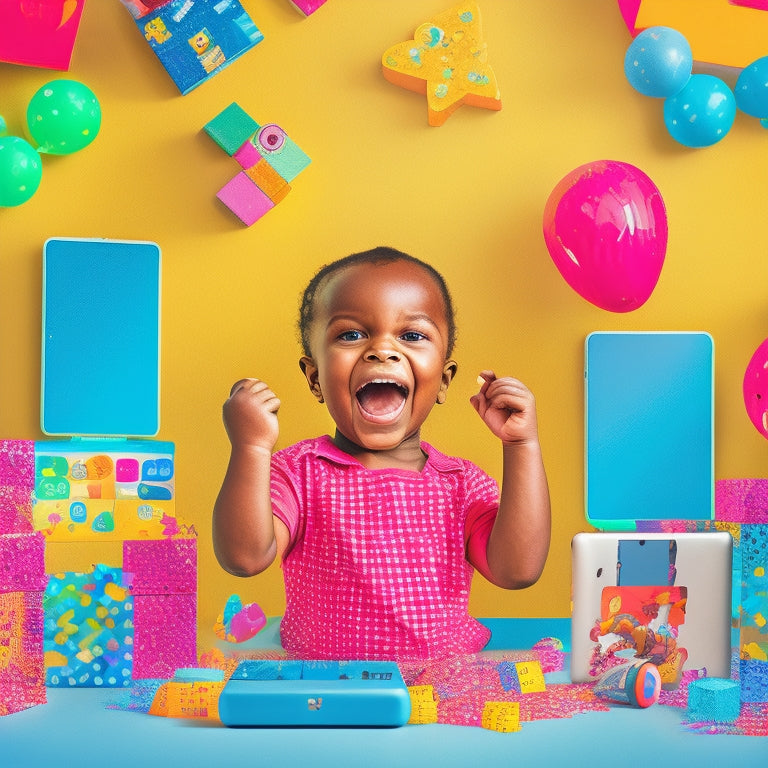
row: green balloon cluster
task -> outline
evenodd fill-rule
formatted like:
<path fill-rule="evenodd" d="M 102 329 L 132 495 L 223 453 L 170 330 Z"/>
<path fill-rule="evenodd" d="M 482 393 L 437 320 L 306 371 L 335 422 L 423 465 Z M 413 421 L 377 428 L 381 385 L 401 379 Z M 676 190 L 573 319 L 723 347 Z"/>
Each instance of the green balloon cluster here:
<path fill-rule="evenodd" d="M 42 174 L 41 154 L 67 155 L 78 151 L 89 145 L 96 137 L 101 127 L 101 108 L 95 95 L 87 86 L 75 80 L 59 79 L 43 85 L 33 96 L 27 108 L 27 128 L 36 147 L 20 137 L 0 135 L 0 207 L 14 207 L 26 202 L 38 189 Z M 0 117 L 0 133 L 5 133 L 5 123 Z"/>

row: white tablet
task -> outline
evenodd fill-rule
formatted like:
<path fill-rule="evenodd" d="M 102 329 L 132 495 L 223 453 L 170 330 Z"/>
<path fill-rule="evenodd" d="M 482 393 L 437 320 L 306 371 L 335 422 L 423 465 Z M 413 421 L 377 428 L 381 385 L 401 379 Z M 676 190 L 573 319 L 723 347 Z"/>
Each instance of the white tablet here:
<path fill-rule="evenodd" d="M 731 629 L 732 537 L 727 531 L 689 533 L 643 533 L 617 532 L 579 533 L 572 540 L 572 631 L 571 677 L 574 682 L 594 681 L 603 671 L 627 657 L 648 659 L 658 666 L 665 690 L 679 686 L 683 672 L 690 670 L 706 670 L 706 676 L 730 678 L 731 648 Z"/>

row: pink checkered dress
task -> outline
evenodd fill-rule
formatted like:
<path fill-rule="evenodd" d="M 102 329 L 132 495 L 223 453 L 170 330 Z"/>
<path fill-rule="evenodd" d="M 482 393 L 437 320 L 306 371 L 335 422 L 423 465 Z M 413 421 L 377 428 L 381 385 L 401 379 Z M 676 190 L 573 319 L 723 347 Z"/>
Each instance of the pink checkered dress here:
<path fill-rule="evenodd" d="M 282 565 L 286 591 L 286 609 L 281 625 L 282 644 L 291 655 L 308 659 L 432 659 L 482 650 L 489 638 L 489 631 L 467 613 L 473 569 L 465 555 L 473 530 L 487 531 L 498 507 L 498 487 L 495 481 L 469 461 L 445 456 L 426 443 L 421 444 L 429 459 L 421 472 L 394 469 L 368 470 L 325 436 L 299 443 L 274 454 L 272 462 L 272 497 L 274 514 L 284 521 L 290 532 L 290 544 Z"/>

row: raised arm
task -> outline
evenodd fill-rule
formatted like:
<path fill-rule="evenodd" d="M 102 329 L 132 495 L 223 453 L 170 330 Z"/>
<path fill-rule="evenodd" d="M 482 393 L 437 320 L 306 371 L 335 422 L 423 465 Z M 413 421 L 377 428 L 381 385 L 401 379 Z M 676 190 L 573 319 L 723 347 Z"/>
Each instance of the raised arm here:
<path fill-rule="evenodd" d="M 479 392 L 471 398 L 472 404 L 491 431 L 503 442 L 503 473 L 499 511 L 487 544 L 487 562 L 494 583 L 509 590 L 528 587 L 538 580 L 545 564 L 549 548 L 551 529 L 550 498 L 539 439 L 534 396 L 523 383 L 513 378 L 497 378 L 492 371 L 484 371 L 481 375 L 483 383 Z"/>
<path fill-rule="evenodd" d="M 279 430 L 277 417 L 280 401 L 264 382 L 257 379 L 244 379 L 236 383 L 223 407 L 223 419 L 231 445 L 230 458 L 224 479 L 213 510 L 213 545 L 218 562 L 227 571 L 238 576 L 250 576 L 262 572 L 273 562 L 282 542 L 277 540 L 270 496 L 270 468 L 271 454 L 277 439 Z M 286 535 L 286 530 L 278 530 L 278 539 Z"/>

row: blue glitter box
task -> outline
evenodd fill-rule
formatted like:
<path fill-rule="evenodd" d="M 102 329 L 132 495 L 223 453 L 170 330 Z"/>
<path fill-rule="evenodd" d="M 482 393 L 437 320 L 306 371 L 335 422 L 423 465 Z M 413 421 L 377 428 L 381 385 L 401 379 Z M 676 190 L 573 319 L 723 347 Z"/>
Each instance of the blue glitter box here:
<path fill-rule="evenodd" d="M 131 14 L 147 42 L 183 94 L 187 93 L 217 73 L 263 40 L 263 35 L 237 0 L 121 0 Z"/>

